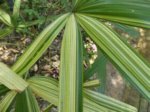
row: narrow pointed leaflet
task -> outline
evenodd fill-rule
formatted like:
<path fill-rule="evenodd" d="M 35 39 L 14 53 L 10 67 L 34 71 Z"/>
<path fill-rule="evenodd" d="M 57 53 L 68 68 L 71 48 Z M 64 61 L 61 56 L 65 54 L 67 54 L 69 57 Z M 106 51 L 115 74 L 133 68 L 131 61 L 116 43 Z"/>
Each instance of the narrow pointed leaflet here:
<path fill-rule="evenodd" d="M 62 44 L 61 55 L 61 59 L 60 78 L 60 86 L 59 105 L 59 112 L 82 112 L 82 73 L 82 41 L 81 37 L 74 15 L 71 15 L 67 23 L 65 30 Z"/>

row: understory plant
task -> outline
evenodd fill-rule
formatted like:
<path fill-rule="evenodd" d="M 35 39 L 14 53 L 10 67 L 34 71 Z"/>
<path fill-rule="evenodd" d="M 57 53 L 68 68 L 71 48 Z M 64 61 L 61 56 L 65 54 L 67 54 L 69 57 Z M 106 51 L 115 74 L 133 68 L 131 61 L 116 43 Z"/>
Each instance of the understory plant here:
<path fill-rule="evenodd" d="M 98 77 L 102 80 L 105 74 L 103 70 L 106 65 L 105 58 L 109 59 L 121 73 L 124 78 L 144 97 L 150 102 L 150 65 L 123 40 L 120 37 L 115 31 L 105 24 L 106 21 L 109 21 L 128 25 L 150 29 L 150 1 L 142 0 L 61 0 L 62 5 L 66 10 L 66 14 L 63 13 L 42 31 L 33 42 L 19 58 L 14 65 L 10 68 L 4 64 L 0 63 L 0 112 L 9 112 L 13 108 L 15 112 L 41 112 L 36 99 L 36 95 L 40 97 L 57 107 L 59 112 L 137 112 L 137 108 L 111 98 L 103 94 L 102 95 L 103 88 L 96 92 L 90 89 L 92 87 L 98 84 L 100 82 L 96 80 L 89 81 L 89 79 L 97 69 L 104 75 Z M 49 77 L 39 76 L 27 77 L 26 75 L 29 70 L 43 54 L 62 30 L 64 31 L 61 49 L 61 60 L 59 81 Z M 0 30 L 0 36 L 4 37 L 12 32 L 33 24 L 23 24 L 18 22 L 21 2 L 21 0 L 15 0 L 12 15 L 7 13 L 2 9 L 0 9 L 0 21 L 5 24 L 5 28 Z M 101 52 L 92 67 L 85 70 L 83 66 L 83 50 L 84 50 L 82 34 L 84 30 L 98 47 Z"/>

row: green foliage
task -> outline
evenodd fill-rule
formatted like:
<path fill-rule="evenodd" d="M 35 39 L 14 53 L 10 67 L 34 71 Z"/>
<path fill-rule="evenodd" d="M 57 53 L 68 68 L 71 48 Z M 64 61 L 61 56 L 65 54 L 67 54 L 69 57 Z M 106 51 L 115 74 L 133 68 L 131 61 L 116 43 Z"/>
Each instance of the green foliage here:
<path fill-rule="evenodd" d="M 146 28 L 150 28 L 150 16 L 149 14 L 150 10 L 150 1 L 132 0 L 126 0 L 122 1 L 118 0 L 69 0 L 69 4 L 67 4 L 68 0 L 61 0 L 62 7 L 66 7 L 57 18 L 40 33 L 33 42 L 20 57 L 14 65 L 10 68 L 0 62 L 0 96 L 2 96 L 2 100 L 0 102 L 0 112 L 6 112 L 9 108 L 13 106 L 16 112 L 40 112 L 40 110 L 35 95 L 39 96 L 50 103 L 58 107 L 60 112 L 110 112 L 137 112 L 137 109 L 127 104 L 115 100 L 99 93 L 99 92 L 104 93 L 106 72 L 105 70 L 106 66 L 106 62 L 103 58 L 109 58 L 119 70 L 123 72 L 123 77 L 128 81 L 150 102 L 150 66 L 125 42 L 111 29 L 104 24 L 103 20 L 113 21 L 119 23 Z M 20 10 L 21 0 L 15 0 L 14 8 L 12 14 L 9 14 L 0 8 L 0 19 L 1 23 L 5 24 L 5 28 L 0 30 L 0 37 L 2 38 L 8 35 L 14 31 L 20 31 L 31 25 L 39 24 L 39 23 L 43 22 L 39 14 L 45 11 L 49 12 L 48 8 L 53 8 L 48 4 L 45 8 L 37 7 L 37 4 L 46 3 L 46 0 L 36 0 L 28 1 L 33 5 L 29 7 L 25 4 L 26 10 Z M 24 78 L 26 73 L 36 62 L 43 54 L 64 27 L 65 27 L 61 51 L 61 64 L 59 81 L 46 77 L 30 77 Z M 104 57 L 100 55 L 92 66 L 85 71 L 83 68 L 83 54 L 86 54 L 84 50 L 81 31 L 84 30 L 103 52 Z M 102 87 L 99 88 L 98 92 L 91 91 L 89 88 L 99 85 L 99 81 L 95 80 L 86 82 L 96 72 L 98 72 L 100 81 L 102 79 Z M 22 18 L 22 12 L 25 13 L 25 18 Z M 32 18 L 25 19 L 29 14 Z M 100 71 L 97 67 L 101 67 Z M 8 77 L 12 77 L 9 81 Z M 63 14 L 65 10 L 67 13 Z M 82 89 L 87 87 L 88 89 Z"/>

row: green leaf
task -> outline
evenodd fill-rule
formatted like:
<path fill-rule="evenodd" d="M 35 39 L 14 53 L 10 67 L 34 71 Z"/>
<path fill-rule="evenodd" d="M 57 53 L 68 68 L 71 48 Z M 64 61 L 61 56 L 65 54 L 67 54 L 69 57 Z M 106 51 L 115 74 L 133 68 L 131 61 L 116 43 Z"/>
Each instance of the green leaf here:
<path fill-rule="evenodd" d="M 16 103 L 15 112 L 40 112 L 40 109 L 37 102 L 35 97 L 32 92 L 30 88 L 27 88 L 24 92 L 17 94 L 16 99 Z"/>
<path fill-rule="evenodd" d="M 94 73 L 96 73 L 99 68 L 100 65 L 104 63 L 105 63 L 106 59 L 105 57 L 100 57 L 96 58 L 96 59 L 92 65 L 86 70 L 84 74 L 86 74 L 84 76 L 84 80 L 88 80 L 91 76 L 92 77 Z"/>
<path fill-rule="evenodd" d="M 84 90 L 85 92 L 83 104 L 83 112 L 101 112 L 99 111 L 106 112 L 115 112 L 116 108 L 119 107 L 120 110 L 116 111 L 119 112 L 137 112 L 135 108 L 129 105 L 118 101 L 106 96 L 100 94 L 95 92 L 91 94 L 91 92 L 86 92 L 90 90 Z M 33 77 L 28 80 L 29 84 L 30 82 L 30 87 L 32 88 L 35 93 L 36 94 L 45 99 L 51 103 L 54 101 L 56 102 L 55 106 L 58 106 L 58 95 L 59 89 L 57 85 L 58 85 L 58 81 L 51 78 L 43 77 Z M 53 96 L 53 98 L 52 98 L 48 96 Z M 92 98 L 90 98 L 94 96 L 93 95 L 95 96 L 94 98 Z M 98 98 L 99 99 L 95 98 L 95 97 L 100 97 Z M 122 110 L 126 108 L 128 109 L 124 110 Z M 121 103 L 121 108 L 120 106 Z M 130 111 L 125 111 L 128 110 Z M 46 98 L 45 96 L 46 94 Z M 114 107 L 111 107 L 112 106 Z"/>
<path fill-rule="evenodd" d="M 105 56 L 104 57 L 104 53 L 103 55 L 98 49 L 98 56 L 96 60 L 94 62 L 85 72 L 85 77 L 84 75 L 85 79 L 83 80 L 87 80 L 91 77 L 96 73 L 98 78 L 99 81 L 100 79 L 100 87 L 98 87 L 97 91 L 101 92 L 99 93 L 104 93 L 105 92 L 106 82 L 106 68 L 107 60 Z"/>
<path fill-rule="evenodd" d="M 106 72 L 107 60 L 104 54 L 102 53 L 98 50 L 98 58 L 100 58 L 99 64 L 97 68 L 97 74 L 99 81 L 100 79 L 101 84 L 99 88 L 98 87 L 97 91 L 104 94 L 105 93 L 106 85 L 106 81 L 107 73 Z"/>
<path fill-rule="evenodd" d="M 114 33 L 113 33 L 111 29 L 108 28 L 103 24 L 97 20 L 90 17 L 85 16 L 81 15 L 78 14 L 79 21 L 81 25 L 84 29 L 101 49 L 107 54 L 110 59 L 114 61 L 114 63 L 118 65 L 126 74 L 124 77 L 139 91 L 142 95 L 150 101 L 150 66 L 142 60 L 142 59 L 139 55 L 135 53 L 133 49 L 132 49 L 123 41 Z"/>
<path fill-rule="evenodd" d="M 116 112 L 116 111 L 108 109 L 100 105 L 95 102 L 94 103 L 91 99 L 85 98 L 84 99 L 84 107 L 85 107 L 83 112 Z"/>
<path fill-rule="evenodd" d="M 0 83 L 1 83 L 7 87 L 12 90 L 14 90 L 18 92 L 21 92 L 25 90 L 25 89 L 28 85 L 25 81 L 10 69 L 4 64 L 0 62 L 0 72 L 1 70 L 0 75 Z"/>
<path fill-rule="evenodd" d="M 95 104 L 93 103 L 98 104 L 108 109 L 110 109 L 110 111 L 121 112 L 137 112 L 137 109 L 133 107 L 119 101 L 113 99 L 109 97 L 98 93 L 90 90 L 84 90 L 85 99 L 86 98 L 90 100 L 94 102 L 92 103 Z"/>
<path fill-rule="evenodd" d="M 78 6 L 77 11 L 77 12 L 84 13 L 90 16 L 108 20 L 111 21 L 118 22 L 130 25 L 147 28 L 150 28 L 150 13 L 149 15 L 150 9 L 150 1 L 138 0 L 92 0 L 88 2 L 86 1 L 88 0 L 83 0 L 81 4 Z"/>
<path fill-rule="evenodd" d="M 35 94 L 36 94 L 41 97 L 45 100 L 52 103 L 52 104 L 57 105 L 58 103 L 58 93 L 59 95 L 58 90 L 58 82 L 52 78 L 42 77 L 43 76 L 39 77 L 34 77 L 29 79 L 28 81 L 30 85 L 30 86 Z"/>
<path fill-rule="evenodd" d="M 112 24 L 116 30 L 120 30 L 119 31 L 127 33 L 130 37 L 131 35 L 131 38 L 136 39 L 140 37 L 140 33 L 138 29 L 138 28 L 133 27 L 121 24 L 117 23 L 112 23 Z"/>
<path fill-rule="evenodd" d="M 13 15 L 13 19 L 15 20 L 16 23 L 18 18 L 19 17 L 20 11 L 21 0 L 14 0 Z"/>
<path fill-rule="evenodd" d="M 15 91 L 11 91 L 7 93 L 5 97 L 4 95 L 4 97 L 0 102 L 0 112 L 6 112 L 12 102 L 15 97 L 17 93 Z"/>
<path fill-rule="evenodd" d="M 96 80 L 93 80 L 85 82 L 83 86 L 86 88 L 97 87 L 95 86 L 100 86 L 100 82 L 99 79 L 94 79 Z"/>
<path fill-rule="evenodd" d="M 96 72 L 99 62 L 100 59 L 98 57 L 93 64 L 86 70 L 85 69 L 84 76 L 84 81 L 88 80 L 91 76 L 92 77 L 95 72 Z"/>
<path fill-rule="evenodd" d="M 0 32 L 0 39 L 7 36 L 13 32 L 14 31 L 13 28 L 8 27 L 8 28 L 1 29 Z"/>
<path fill-rule="evenodd" d="M 68 21 L 66 26 L 62 44 L 61 54 L 61 58 L 60 75 L 60 89 L 59 108 L 59 112 L 82 112 L 82 76 L 83 78 L 82 72 L 83 68 L 82 59 L 83 55 L 82 51 L 83 47 L 82 44 L 82 40 L 81 35 L 78 28 L 74 15 L 71 15 Z"/>
<path fill-rule="evenodd" d="M 8 15 L 10 14 L 8 14 L 4 11 L 1 9 L 0 10 L 0 21 L 1 21 L 5 24 L 9 26 L 12 26 L 11 19 L 12 18 Z"/>
<path fill-rule="evenodd" d="M 0 96 L 4 95 L 5 94 L 10 90 L 3 85 L 0 85 Z"/>
<path fill-rule="evenodd" d="M 61 31 L 65 24 L 68 16 L 69 16 L 69 14 L 65 14 L 63 15 L 57 19 L 43 30 L 35 40 L 23 54 L 13 66 L 12 69 L 14 71 L 18 74 L 20 75 L 24 75 L 24 73 L 28 71 L 32 66 L 42 55 L 53 41 L 60 31 Z"/>

